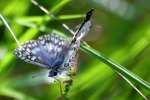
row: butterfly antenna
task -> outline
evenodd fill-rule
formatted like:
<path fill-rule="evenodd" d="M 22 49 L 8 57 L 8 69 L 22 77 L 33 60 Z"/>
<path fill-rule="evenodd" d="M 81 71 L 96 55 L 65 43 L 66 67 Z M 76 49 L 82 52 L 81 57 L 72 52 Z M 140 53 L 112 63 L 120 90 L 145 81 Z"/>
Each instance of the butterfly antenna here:
<path fill-rule="evenodd" d="M 15 35 L 15 34 L 10 27 L 7 22 L 1 14 L 0 17 L 0 18 L 2 22 L 9 31 L 13 37 L 19 47 L 20 44 L 18 40 Z"/>

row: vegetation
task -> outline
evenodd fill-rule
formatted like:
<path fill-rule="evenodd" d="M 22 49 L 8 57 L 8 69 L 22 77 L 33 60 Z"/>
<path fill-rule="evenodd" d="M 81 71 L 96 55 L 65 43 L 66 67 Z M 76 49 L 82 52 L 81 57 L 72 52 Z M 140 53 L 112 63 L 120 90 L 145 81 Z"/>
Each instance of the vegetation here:
<path fill-rule="evenodd" d="M 112 100 L 124 100 L 129 99 L 133 100 L 150 99 L 150 79 L 149 74 L 150 70 L 149 54 L 150 50 L 149 46 L 150 32 L 150 21 L 149 19 L 150 15 L 146 11 L 150 10 L 149 6 L 150 2 L 145 0 L 143 2 L 137 1 L 133 1 L 123 0 L 125 1 L 117 0 L 96 0 L 90 1 L 82 0 L 84 1 L 76 0 L 42 0 L 38 2 L 49 10 L 49 13 L 46 14 L 42 11 L 34 4 L 27 0 L 23 0 L 19 3 L 18 0 L 11 0 L 3 1 L 1 0 L 0 7 L 0 13 L 7 21 L 11 27 L 17 37 L 21 43 L 25 42 L 26 40 L 35 39 L 39 36 L 45 34 L 50 34 L 51 32 L 55 32 L 58 34 L 62 34 L 66 36 L 71 36 L 71 34 L 62 27 L 62 23 L 65 23 L 74 29 L 82 22 L 85 13 L 91 8 L 95 8 L 94 16 L 92 18 L 93 27 L 84 40 L 81 45 L 81 52 L 79 52 L 78 65 L 78 71 L 77 76 L 74 77 L 74 81 L 66 97 L 70 100 L 81 100 L 85 99 L 90 100 L 97 100 L 101 99 Z M 0 100 L 11 100 L 15 99 L 24 100 L 47 100 L 64 99 L 66 98 L 60 98 L 59 83 L 50 84 L 49 79 L 47 76 L 48 72 L 34 65 L 28 64 L 18 59 L 13 55 L 13 50 L 18 46 L 12 37 L 12 36 L 2 22 L 0 22 L 0 29 L 1 33 L 0 42 Z"/>

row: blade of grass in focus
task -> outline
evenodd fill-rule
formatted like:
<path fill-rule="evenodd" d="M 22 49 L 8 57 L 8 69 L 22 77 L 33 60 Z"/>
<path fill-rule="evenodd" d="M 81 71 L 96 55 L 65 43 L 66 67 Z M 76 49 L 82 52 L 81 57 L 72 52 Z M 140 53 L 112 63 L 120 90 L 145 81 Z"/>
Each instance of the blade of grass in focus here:
<path fill-rule="evenodd" d="M 94 56 L 94 57 L 99 59 L 101 61 L 106 64 L 110 67 L 116 71 L 120 73 L 125 77 L 128 79 L 129 79 L 135 82 L 135 83 L 140 85 L 144 87 L 145 89 L 150 90 L 150 83 L 149 83 L 145 81 L 135 74 L 128 70 L 124 67 L 119 64 L 115 63 L 114 62 L 103 55 L 101 54 L 97 51 L 92 48 L 86 44 L 87 45 L 83 44 L 82 43 L 81 48 L 82 50 L 88 54 Z"/>

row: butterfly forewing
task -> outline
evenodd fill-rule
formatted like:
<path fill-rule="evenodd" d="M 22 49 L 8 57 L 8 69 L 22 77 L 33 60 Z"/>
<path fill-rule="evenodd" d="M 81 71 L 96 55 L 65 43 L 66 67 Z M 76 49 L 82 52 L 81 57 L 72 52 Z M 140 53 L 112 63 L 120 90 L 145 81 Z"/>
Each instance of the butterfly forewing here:
<path fill-rule="evenodd" d="M 65 56 L 68 50 L 69 45 L 67 40 L 63 40 L 65 39 L 61 36 L 54 34 L 50 34 L 48 35 L 44 35 L 40 37 L 36 40 L 32 40 L 27 42 L 23 44 L 19 47 L 16 50 L 15 48 L 14 54 L 19 58 L 29 63 L 35 64 L 41 67 L 47 68 L 58 67 L 63 63 Z"/>

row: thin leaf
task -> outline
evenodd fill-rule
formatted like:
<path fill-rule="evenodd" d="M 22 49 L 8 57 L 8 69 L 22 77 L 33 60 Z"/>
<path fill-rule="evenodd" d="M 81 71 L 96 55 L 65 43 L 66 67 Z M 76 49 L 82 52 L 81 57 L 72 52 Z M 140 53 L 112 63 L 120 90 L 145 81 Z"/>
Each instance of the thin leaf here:
<path fill-rule="evenodd" d="M 133 81 L 138 84 L 144 87 L 145 89 L 150 90 L 150 83 L 149 83 L 145 81 L 141 78 L 135 74 L 128 70 L 126 68 L 119 64 L 115 63 L 111 60 L 108 58 L 104 56 L 100 53 L 89 46 L 89 45 L 82 43 L 81 47 L 81 51 L 82 50 L 88 54 L 93 56 L 97 58 L 101 61 L 106 64 L 110 67 L 116 71 L 120 73 L 125 77 L 132 80 Z"/>

